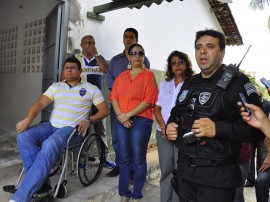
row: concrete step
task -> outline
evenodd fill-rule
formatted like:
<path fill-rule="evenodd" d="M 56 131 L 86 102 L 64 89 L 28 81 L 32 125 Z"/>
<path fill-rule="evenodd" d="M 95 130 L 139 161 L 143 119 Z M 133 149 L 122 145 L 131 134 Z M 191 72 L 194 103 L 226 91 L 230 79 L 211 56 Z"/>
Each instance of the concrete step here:
<path fill-rule="evenodd" d="M 88 187 L 84 187 L 80 182 L 78 177 L 74 176 L 68 176 L 68 181 L 67 185 L 68 193 L 67 198 L 63 199 L 55 199 L 56 202 L 67 202 L 79 202 L 83 201 L 96 202 L 120 202 L 120 197 L 118 194 L 118 177 L 107 177 L 106 174 L 111 170 L 104 168 L 101 174 L 95 183 Z M 158 164 L 157 150 L 152 148 L 147 154 L 148 170 L 147 177 L 147 181 L 144 187 L 143 192 L 144 197 L 142 202 L 151 201 L 159 201 L 159 191 L 158 180 L 160 176 L 160 172 Z M 1 189 L 0 191 L 1 201 L 8 201 L 12 196 L 12 194 L 4 192 L 2 188 L 4 185 L 8 185 L 15 184 L 17 180 L 20 173 L 21 168 L 21 164 L 17 164 L 12 166 L 4 167 L 0 167 L 0 185 Z M 57 184 L 57 180 L 59 179 L 59 174 L 51 178 L 53 185 Z"/>

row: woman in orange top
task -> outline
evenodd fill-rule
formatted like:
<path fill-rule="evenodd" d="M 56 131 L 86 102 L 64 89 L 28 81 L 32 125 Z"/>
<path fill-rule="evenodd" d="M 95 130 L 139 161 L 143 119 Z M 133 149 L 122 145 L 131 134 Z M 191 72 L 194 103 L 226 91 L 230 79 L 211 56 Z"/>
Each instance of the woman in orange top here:
<path fill-rule="evenodd" d="M 129 49 L 128 53 L 130 62 L 127 71 L 122 72 L 115 81 L 111 92 L 110 99 L 115 112 L 117 116 L 115 120 L 115 128 L 117 135 L 117 142 L 119 161 L 120 172 L 119 183 L 119 194 L 123 202 L 128 201 L 131 197 L 134 201 L 138 201 L 143 197 L 142 193 L 142 189 L 144 185 L 147 171 L 146 158 L 147 147 L 151 133 L 153 118 L 153 107 L 157 99 L 158 89 L 154 75 L 151 71 L 145 68 L 143 64 L 144 58 L 144 50 L 142 46 L 138 44 L 134 44 Z M 129 190 L 129 182 L 131 174 L 131 169 L 133 172 L 133 176 L 134 182 L 133 191 Z"/>

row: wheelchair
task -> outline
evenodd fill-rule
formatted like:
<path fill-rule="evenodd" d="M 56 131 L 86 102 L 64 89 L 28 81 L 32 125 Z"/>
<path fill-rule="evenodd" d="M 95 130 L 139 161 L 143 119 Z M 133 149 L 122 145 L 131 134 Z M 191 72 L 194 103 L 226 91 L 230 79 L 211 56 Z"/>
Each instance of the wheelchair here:
<path fill-rule="evenodd" d="M 49 176 L 50 177 L 56 174 L 60 169 L 61 171 L 60 176 L 56 185 L 54 189 L 42 198 L 41 196 L 37 201 L 34 193 L 32 201 L 49 202 L 53 201 L 55 197 L 56 198 L 65 198 L 67 195 L 67 187 L 68 165 L 71 164 L 71 175 L 76 175 L 79 179 L 82 185 L 86 187 L 90 185 L 95 182 L 101 173 L 105 162 L 105 146 L 101 138 L 97 133 L 89 134 L 84 138 L 83 142 L 74 145 L 70 145 L 70 141 L 77 132 L 77 128 L 75 127 L 67 141 L 67 146 L 65 151 L 60 156 L 58 160 L 51 170 Z M 24 172 L 24 168 L 23 168 L 15 185 L 7 185 L 3 187 L 3 191 L 14 193 L 19 185 L 23 177 Z M 77 153 L 78 149 L 79 149 L 78 155 L 76 160 L 74 160 L 74 153 Z M 68 158 L 71 157 L 71 160 Z"/>

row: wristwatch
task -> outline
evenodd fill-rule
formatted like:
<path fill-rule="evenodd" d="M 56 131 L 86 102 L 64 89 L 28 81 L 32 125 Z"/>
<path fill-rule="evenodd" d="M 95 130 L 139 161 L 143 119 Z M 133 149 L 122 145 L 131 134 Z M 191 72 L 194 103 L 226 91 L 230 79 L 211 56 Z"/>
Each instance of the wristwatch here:
<path fill-rule="evenodd" d="M 87 119 L 91 125 L 93 122 L 92 120 L 89 116 Z"/>

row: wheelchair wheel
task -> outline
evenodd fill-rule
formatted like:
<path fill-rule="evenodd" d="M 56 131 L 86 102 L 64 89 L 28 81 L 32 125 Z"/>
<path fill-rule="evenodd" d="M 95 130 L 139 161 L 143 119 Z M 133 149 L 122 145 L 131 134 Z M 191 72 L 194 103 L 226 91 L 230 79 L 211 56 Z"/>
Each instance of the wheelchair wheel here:
<path fill-rule="evenodd" d="M 84 186 L 88 186 L 94 182 L 98 177 L 102 171 L 105 160 L 105 147 L 103 142 L 101 138 L 98 134 L 95 133 L 90 135 L 83 142 L 79 152 L 78 164 L 77 168 L 78 174 L 80 181 Z"/>
<path fill-rule="evenodd" d="M 66 188 L 67 181 L 65 180 L 60 186 L 57 194 L 57 198 L 64 199 L 62 198 L 66 198 L 67 194 L 67 186 Z M 55 188 L 56 190 L 56 187 Z"/>

